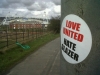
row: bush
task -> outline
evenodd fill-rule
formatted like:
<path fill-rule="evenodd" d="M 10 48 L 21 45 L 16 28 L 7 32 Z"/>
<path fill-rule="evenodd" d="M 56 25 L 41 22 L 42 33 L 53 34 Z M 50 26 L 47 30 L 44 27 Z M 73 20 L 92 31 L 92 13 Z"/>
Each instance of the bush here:
<path fill-rule="evenodd" d="M 60 18 L 58 17 L 54 17 L 56 18 L 52 17 L 49 22 L 51 23 L 48 25 L 48 30 L 53 31 L 55 33 L 60 33 Z"/>

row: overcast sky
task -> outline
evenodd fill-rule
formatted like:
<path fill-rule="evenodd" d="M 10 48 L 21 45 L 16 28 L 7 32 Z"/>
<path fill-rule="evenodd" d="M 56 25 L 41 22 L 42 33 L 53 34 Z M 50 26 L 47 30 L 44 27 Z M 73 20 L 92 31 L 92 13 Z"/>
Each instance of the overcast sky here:
<path fill-rule="evenodd" d="M 61 10 L 60 5 L 61 7 L 61 3 L 60 0 L 0 0 L 0 17 L 9 16 L 17 16 L 32 17 L 45 17 L 45 14 L 49 19 L 52 15 L 54 17 L 60 15 Z"/>

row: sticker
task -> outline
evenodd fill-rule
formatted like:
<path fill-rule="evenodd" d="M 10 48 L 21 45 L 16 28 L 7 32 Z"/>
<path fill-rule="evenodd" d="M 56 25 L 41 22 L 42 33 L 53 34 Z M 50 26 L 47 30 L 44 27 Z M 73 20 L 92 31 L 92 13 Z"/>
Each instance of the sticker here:
<path fill-rule="evenodd" d="M 67 16 L 63 19 L 61 29 L 61 46 L 62 54 L 66 61 L 70 63 L 75 64 L 82 62 L 88 55 L 90 52 L 92 44 L 92 36 L 90 30 L 88 26 L 84 20 L 78 16 L 73 14 L 71 14 Z"/>

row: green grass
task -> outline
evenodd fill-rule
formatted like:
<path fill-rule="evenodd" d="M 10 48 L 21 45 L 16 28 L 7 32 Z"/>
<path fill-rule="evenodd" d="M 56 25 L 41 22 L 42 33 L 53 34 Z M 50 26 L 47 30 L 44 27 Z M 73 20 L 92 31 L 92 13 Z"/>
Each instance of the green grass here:
<path fill-rule="evenodd" d="M 39 48 L 48 42 L 60 36 L 58 35 L 60 34 L 48 34 L 46 35 L 41 37 L 34 40 L 32 40 L 26 44 L 30 46 L 30 48 L 26 50 L 25 50 L 19 46 L 14 47 L 16 48 L 12 48 L 9 50 L 7 50 L 5 54 L 0 54 L 0 74 L 6 72 L 8 70 L 20 61 L 22 60 L 30 54 L 34 52 Z"/>

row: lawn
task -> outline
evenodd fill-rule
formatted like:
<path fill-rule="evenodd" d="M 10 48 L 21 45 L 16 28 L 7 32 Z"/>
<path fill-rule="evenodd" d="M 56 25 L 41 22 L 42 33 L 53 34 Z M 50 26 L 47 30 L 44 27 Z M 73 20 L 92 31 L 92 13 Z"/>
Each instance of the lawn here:
<path fill-rule="evenodd" d="M 59 34 L 55 34 L 49 33 L 51 34 L 48 34 L 39 38 L 38 38 L 34 40 L 30 40 L 32 41 L 25 43 L 29 46 L 31 47 L 28 49 L 24 49 L 20 46 L 17 46 L 8 50 L 7 50 L 5 54 L 0 54 L 0 75 L 3 73 L 4 73 L 8 70 L 10 69 L 15 65 L 24 59 L 30 54 L 34 52 L 39 48 L 45 44 L 58 37 L 59 37 Z"/>

